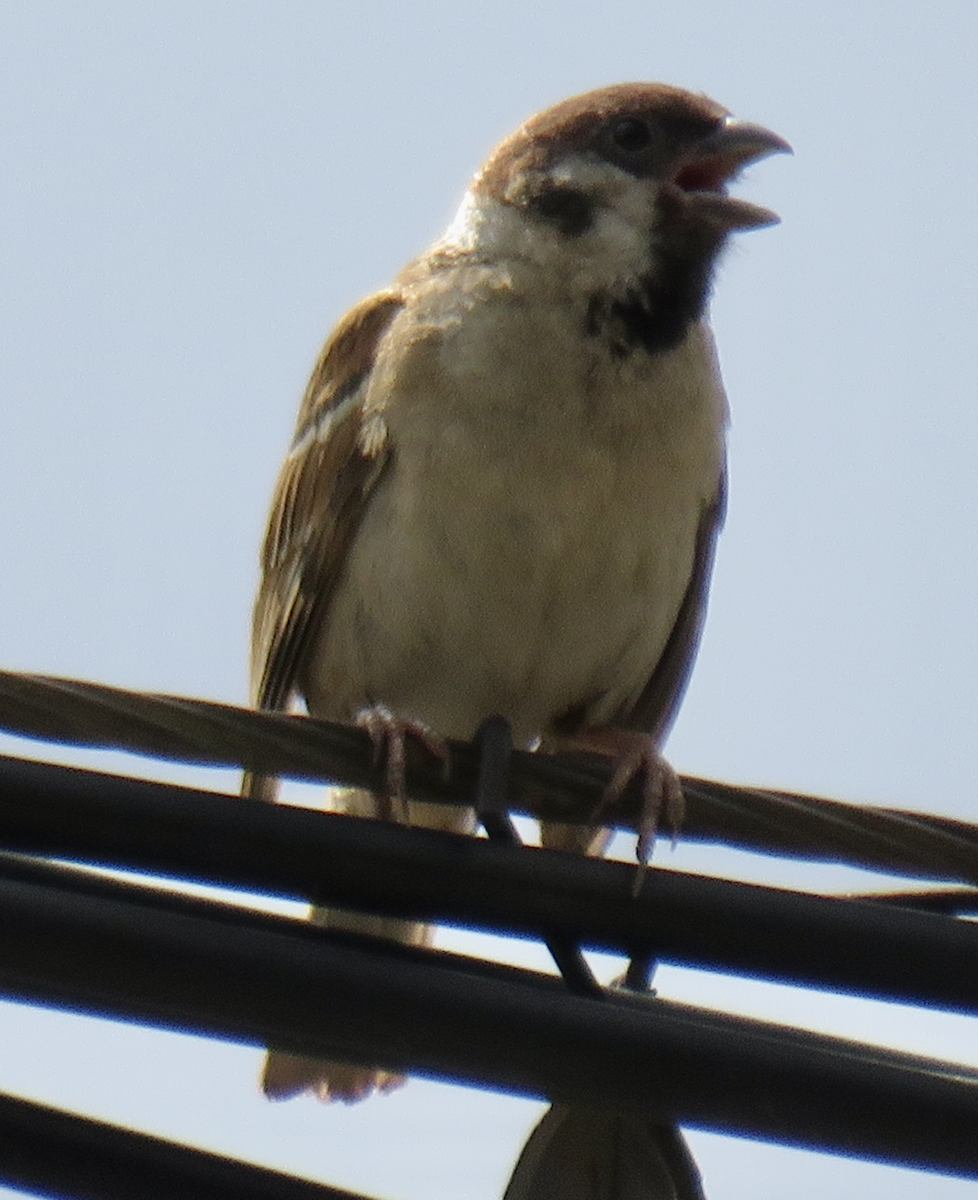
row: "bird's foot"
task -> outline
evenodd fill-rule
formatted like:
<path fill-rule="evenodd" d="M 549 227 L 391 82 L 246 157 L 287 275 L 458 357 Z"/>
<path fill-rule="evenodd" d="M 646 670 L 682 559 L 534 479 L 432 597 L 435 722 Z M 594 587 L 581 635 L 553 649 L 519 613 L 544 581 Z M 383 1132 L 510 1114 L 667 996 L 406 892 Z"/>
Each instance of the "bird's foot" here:
<path fill-rule="evenodd" d="M 405 786 L 405 747 L 408 737 L 417 740 L 430 755 L 441 763 L 447 777 L 450 764 L 450 752 L 446 741 L 430 727 L 420 720 L 399 716 L 383 705 L 373 705 L 363 709 L 357 714 L 355 723 L 369 734 L 374 750 L 374 763 L 379 764 L 383 756 L 385 763 L 385 787 L 378 797 L 381 807 L 380 815 L 387 820 L 408 823 L 407 800 Z"/>
<path fill-rule="evenodd" d="M 602 754 L 613 758 L 614 772 L 591 818 L 596 824 L 603 813 L 617 802 L 633 779 L 641 778 L 642 804 L 638 824 L 638 840 L 636 854 L 639 862 L 645 864 L 651 855 L 659 825 L 662 819 L 675 836 L 681 826 L 685 810 L 685 803 L 679 777 L 671 766 L 660 754 L 653 739 L 648 735 L 638 731 L 607 727 L 598 727 L 573 736 L 573 749 Z"/>

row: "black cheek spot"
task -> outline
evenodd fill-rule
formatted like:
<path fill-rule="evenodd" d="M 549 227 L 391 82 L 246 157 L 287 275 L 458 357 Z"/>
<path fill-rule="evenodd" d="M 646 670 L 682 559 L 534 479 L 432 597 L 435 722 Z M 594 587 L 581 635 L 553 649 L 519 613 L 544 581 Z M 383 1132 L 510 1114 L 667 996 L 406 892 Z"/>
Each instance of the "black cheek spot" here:
<path fill-rule="evenodd" d="M 528 202 L 527 207 L 532 214 L 556 226 L 560 233 L 571 238 L 580 236 L 590 229 L 594 221 L 594 203 L 585 193 L 573 187 L 552 185 L 538 191 Z"/>

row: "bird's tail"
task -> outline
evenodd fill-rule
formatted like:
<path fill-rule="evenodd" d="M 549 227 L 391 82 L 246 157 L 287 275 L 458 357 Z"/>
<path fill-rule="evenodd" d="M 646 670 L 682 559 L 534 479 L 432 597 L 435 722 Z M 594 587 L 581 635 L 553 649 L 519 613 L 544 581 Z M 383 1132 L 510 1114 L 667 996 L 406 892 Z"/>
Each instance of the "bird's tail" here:
<path fill-rule="evenodd" d="M 285 1099 L 308 1092 L 323 1101 L 357 1102 L 375 1092 L 387 1093 L 404 1084 L 405 1077 L 376 1066 L 364 1066 L 300 1055 L 269 1049 L 262 1076 L 262 1090 L 270 1099 Z M 430 943 L 433 933 L 432 926 L 397 918 L 315 907 L 310 911 L 310 920 L 322 928 L 347 931 L 409 945 L 422 946 Z M 475 823 L 471 811 L 457 806 L 428 804 L 410 801 L 406 805 L 408 822 L 413 825 L 455 832 L 471 832 Z M 357 789 L 332 789 L 328 805 L 330 811 L 371 818 L 378 818 L 378 801 L 371 793 Z"/>

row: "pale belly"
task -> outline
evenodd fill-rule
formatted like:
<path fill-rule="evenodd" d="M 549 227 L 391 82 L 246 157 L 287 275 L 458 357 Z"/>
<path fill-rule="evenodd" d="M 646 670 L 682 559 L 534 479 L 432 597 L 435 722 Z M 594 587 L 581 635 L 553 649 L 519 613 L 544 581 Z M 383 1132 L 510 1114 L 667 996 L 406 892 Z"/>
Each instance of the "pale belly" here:
<path fill-rule="evenodd" d="M 467 463 L 452 454 L 452 472 L 393 470 L 371 502 L 330 609 L 304 690 L 312 713 L 347 720 L 366 704 L 379 703 L 424 721 L 445 735 L 468 739 L 486 716 L 499 712 L 510 720 L 520 743 L 545 735 L 564 713 L 585 708 L 589 725 L 609 721 L 637 699 L 657 664 L 688 586 L 704 495 L 703 481 L 656 464 L 654 455 L 634 455 L 625 470 L 615 454 L 586 446 L 549 464 L 532 452 Z"/>
<path fill-rule="evenodd" d="M 588 725 L 610 721 L 638 698 L 659 660 L 688 587 L 701 515 L 715 495 L 722 470 L 725 405 L 708 331 L 700 326 L 678 352 L 616 364 L 569 334 L 548 305 L 510 301 L 476 303 L 460 320 L 452 304 L 413 320 L 408 348 L 375 368 L 378 390 L 397 396 L 388 407 L 391 461 L 363 516 L 302 687 L 312 713 L 346 721 L 366 704 L 383 703 L 401 714 L 423 720 L 444 735 L 468 739 L 488 714 L 508 717 L 521 743 L 546 734 L 565 712 L 584 709 Z"/>

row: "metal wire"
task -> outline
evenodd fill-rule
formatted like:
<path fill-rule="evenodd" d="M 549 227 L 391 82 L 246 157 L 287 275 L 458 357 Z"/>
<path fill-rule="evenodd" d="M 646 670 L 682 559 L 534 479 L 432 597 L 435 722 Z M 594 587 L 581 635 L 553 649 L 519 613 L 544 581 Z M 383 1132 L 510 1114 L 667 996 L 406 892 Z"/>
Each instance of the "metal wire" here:
<path fill-rule="evenodd" d="M 0 856 L 0 992 L 8 996 L 352 1061 L 363 1061 L 611 1110 L 978 1178 L 978 1071 L 625 994 L 575 995 L 547 976 L 324 931 L 300 923 L 91 877 L 9 854 Z M 489 749 L 454 743 L 449 778 L 409 751 L 406 789 L 416 799 L 478 805 L 496 843 L 303 810 L 244 804 L 235 798 L 10 759 L 0 761 L 0 845 L 15 850 L 166 874 L 402 917 L 470 925 L 545 939 L 573 984 L 582 945 L 617 950 L 633 961 L 626 981 L 639 986 L 655 961 L 667 960 L 965 1011 L 978 1012 L 978 925 L 942 914 L 976 911 L 973 889 L 835 900 L 652 869 L 637 897 L 633 867 L 516 847 L 507 810 L 584 824 L 609 777 L 604 763 L 520 753 L 491 738 Z M 382 784 L 366 735 L 344 726 L 168 696 L 150 696 L 74 681 L 0 673 L 0 727 L 33 737 L 377 789 Z M 686 778 L 687 821 L 682 836 L 768 853 L 833 861 L 929 879 L 978 884 L 978 828 L 964 822 Z M 348 1195 L 331 1190 L 268 1192 L 179 1182 L 164 1197 Z M 146 1191 L 142 1183 L 90 1192 L 81 1177 L 58 1192 L 103 1200 Z M 126 1175 L 128 1150 L 117 1141 L 105 1161 L 106 1179 L 148 1180 L 150 1173 Z M 633 788 L 602 822 L 634 828 L 641 800 Z M 73 1136 L 65 1124 L 29 1170 L 69 1154 Z M 0 1144 L 9 1108 L 0 1097 Z"/>
<path fill-rule="evenodd" d="M 0 672 L 0 728 L 32 738 L 134 752 L 171 760 L 246 768 L 261 773 L 310 780 L 335 781 L 375 789 L 383 785 L 367 735 L 356 729 L 302 717 L 264 713 L 187 698 L 142 694 L 79 681 Z M 687 777 L 682 780 L 687 812 L 682 834 L 685 839 L 718 842 L 758 852 L 844 863 L 902 875 L 978 884 L 978 827 L 944 818 L 844 803 L 784 792 L 745 788 Z M 609 778 L 607 765 L 515 751 L 510 765 L 509 810 L 551 820 L 586 823 Z M 413 798 L 444 803 L 467 803 L 475 793 L 478 753 L 467 743 L 452 743 L 452 768 L 447 778 L 409 744 L 406 784 Z M 642 807 L 638 788 L 632 787 L 601 815 L 606 824 L 634 829 Z"/>

